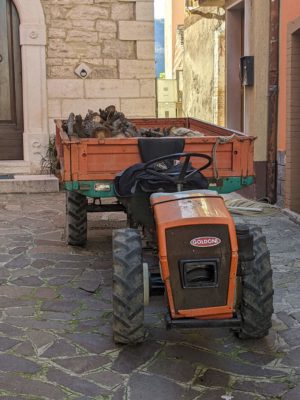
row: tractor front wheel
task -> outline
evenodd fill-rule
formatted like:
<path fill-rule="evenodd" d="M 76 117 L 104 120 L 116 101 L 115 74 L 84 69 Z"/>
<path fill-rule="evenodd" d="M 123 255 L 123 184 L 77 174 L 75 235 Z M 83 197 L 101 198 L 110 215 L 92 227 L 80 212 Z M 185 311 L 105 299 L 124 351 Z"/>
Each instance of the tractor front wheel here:
<path fill-rule="evenodd" d="M 132 344 L 141 343 L 144 339 L 145 334 L 144 325 L 144 285 L 143 274 L 142 251 L 142 244 L 139 232 L 136 230 L 127 228 L 113 231 L 113 333 L 115 342 L 123 344 Z"/>
<path fill-rule="evenodd" d="M 247 268 L 242 272 L 241 277 L 242 289 L 240 310 L 242 321 L 241 331 L 237 333 L 240 339 L 253 339 L 262 338 L 266 336 L 272 324 L 271 320 L 273 311 L 273 297 L 272 270 L 270 260 L 270 254 L 267 246 L 266 239 L 262 232 L 261 228 L 254 227 L 249 230 L 253 237 L 253 252 L 254 258 Z"/>
<path fill-rule="evenodd" d="M 82 194 L 70 191 L 66 191 L 66 240 L 69 245 L 76 246 L 82 246 L 86 244 L 87 238 L 87 198 Z"/>

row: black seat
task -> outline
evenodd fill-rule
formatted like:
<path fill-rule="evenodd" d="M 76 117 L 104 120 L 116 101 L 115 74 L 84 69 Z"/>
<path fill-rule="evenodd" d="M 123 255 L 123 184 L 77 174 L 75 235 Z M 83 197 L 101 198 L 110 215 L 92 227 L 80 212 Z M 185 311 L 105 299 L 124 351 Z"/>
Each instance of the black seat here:
<path fill-rule="evenodd" d="M 138 145 L 141 158 L 142 162 L 146 163 L 154 159 L 172 154 L 179 153 L 183 153 L 185 145 L 184 139 L 180 138 L 170 138 L 166 139 L 156 138 L 139 138 L 138 141 Z"/>

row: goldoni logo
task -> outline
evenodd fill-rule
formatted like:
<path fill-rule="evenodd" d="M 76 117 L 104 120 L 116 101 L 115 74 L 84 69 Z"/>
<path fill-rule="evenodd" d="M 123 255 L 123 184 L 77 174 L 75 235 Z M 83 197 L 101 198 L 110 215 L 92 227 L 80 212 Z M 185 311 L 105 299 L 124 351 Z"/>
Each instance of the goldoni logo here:
<path fill-rule="evenodd" d="M 216 237 L 199 237 L 192 239 L 190 242 L 191 245 L 195 247 L 211 247 L 219 245 L 221 243 L 221 239 L 220 239 Z"/>

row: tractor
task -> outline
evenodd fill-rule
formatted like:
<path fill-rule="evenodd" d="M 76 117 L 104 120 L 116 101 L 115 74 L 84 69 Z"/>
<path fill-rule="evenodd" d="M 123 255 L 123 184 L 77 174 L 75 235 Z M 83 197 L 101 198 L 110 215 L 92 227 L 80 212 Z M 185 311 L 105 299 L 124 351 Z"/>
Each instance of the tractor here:
<path fill-rule="evenodd" d="M 139 344 L 145 339 L 144 310 L 151 295 L 164 292 L 167 304 L 166 328 L 230 327 L 240 339 L 257 339 L 265 337 L 270 329 L 273 310 L 273 290 L 270 257 L 265 238 L 260 227 L 249 226 L 235 223 L 232 216 L 226 207 L 223 197 L 214 190 L 208 190 L 208 182 L 205 176 L 205 170 L 212 164 L 212 157 L 198 152 L 184 152 L 179 139 L 173 139 L 164 147 L 161 139 L 149 141 L 139 140 L 140 157 L 142 162 L 131 166 L 117 176 L 114 182 L 114 190 L 119 203 L 123 206 L 127 216 L 128 228 L 113 231 L 113 328 L 114 342 L 122 344 Z"/>

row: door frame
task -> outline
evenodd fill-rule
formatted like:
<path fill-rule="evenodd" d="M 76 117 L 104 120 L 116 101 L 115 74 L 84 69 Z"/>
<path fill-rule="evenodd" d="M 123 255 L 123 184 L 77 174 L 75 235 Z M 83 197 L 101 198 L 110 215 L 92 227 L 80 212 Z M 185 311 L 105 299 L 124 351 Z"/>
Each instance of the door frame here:
<path fill-rule="evenodd" d="M 240 80 L 240 58 L 243 54 L 245 29 L 243 18 L 245 7 L 245 0 L 238 0 L 226 8 L 226 94 L 226 126 L 229 128 L 244 132 L 244 92 Z"/>
<path fill-rule="evenodd" d="M 24 124 L 23 143 L 23 154 L 24 160 L 30 164 L 30 173 L 39 173 L 41 156 L 44 154 L 47 147 L 48 141 L 47 104 L 46 62 L 46 54 L 45 50 L 46 42 L 46 26 L 44 12 L 40 0 L 12 0 L 15 5 L 19 15 L 20 21 L 20 39 L 22 63 L 23 109 Z"/>
<path fill-rule="evenodd" d="M 300 213 L 300 188 L 297 182 L 299 178 L 300 168 L 300 121 L 299 117 L 300 101 L 300 17 L 288 24 L 287 47 L 287 102 L 286 125 L 286 159 L 285 174 L 286 178 L 285 183 L 285 206 L 289 209 L 298 213 Z"/>

